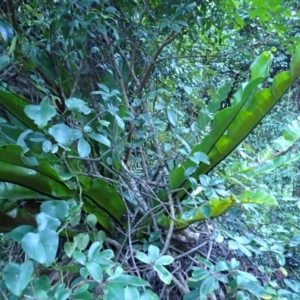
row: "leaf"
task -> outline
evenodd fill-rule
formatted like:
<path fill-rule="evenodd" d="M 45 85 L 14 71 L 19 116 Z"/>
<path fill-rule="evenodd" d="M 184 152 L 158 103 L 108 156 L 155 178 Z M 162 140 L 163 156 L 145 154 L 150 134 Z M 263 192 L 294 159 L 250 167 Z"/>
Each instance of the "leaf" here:
<path fill-rule="evenodd" d="M 244 278 L 249 281 L 258 282 L 255 276 L 247 272 L 242 271 L 238 270 L 235 272 Z"/>
<path fill-rule="evenodd" d="M 159 249 L 158 247 L 154 245 L 150 245 L 148 249 L 148 255 L 150 259 L 150 262 L 156 262 L 154 261 L 158 258 L 159 254 Z"/>
<path fill-rule="evenodd" d="M 176 114 L 172 111 L 173 110 L 167 109 L 167 116 L 169 121 L 173 127 L 176 127 L 177 125 L 177 118 Z"/>
<path fill-rule="evenodd" d="M 201 206 L 201 210 L 203 214 L 203 216 L 207 219 L 209 219 L 211 215 L 211 207 L 208 205 L 203 205 Z"/>
<path fill-rule="evenodd" d="M 98 242 L 94 242 L 90 247 L 88 253 L 88 261 L 92 261 L 95 257 L 100 251 L 102 247 L 102 244 Z"/>
<path fill-rule="evenodd" d="M 195 267 L 194 273 L 193 271 L 192 277 L 189 278 L 189 281 L 197 281 L 195 282 L 202 280 L 208 276 L 209 276 L 210 272 L 207 270 L 196 268 Z"/>
<path fill-rule="evenodd" d="M 142 252 L 137 252 L 135 256 L 137 259 L 147 264 L 150 264 L 151 262 L 150 258 L 144 253 Z"/>
<path fill-rule="evenodd" d="M 210 178 L 206 175 L 203 174 L 199 176 L 199 179 L 202 186 L 207 187 L 208 187 L 210 182 Z"/>
<path fill-rule="evenodd" d="M 52 147 L 52 145 L 51 141 L 47 140 L 46 139 L 43 143 L 42 147 L 43 151 L 43 152 L 47 153 L 51 151 Z"/>
<path fill-rule="evenodd" d="M 140 299 L 143 300 L 159 300 L 159 298 L 155 293 L 148 289 L 142 294 L 142 295 Z"/>
<path fill-rule="evenodd" d="M 243 291 L 238 291 L 236 295 L 236 300 L 248 300 L 250 299 L 247 294 L 248 293 L 246 293 Z"/>
<path fill-rule="evenodd" d="M 81 252 L 77 251 L 73 253 L 73 257 L 76 261 L 82 265 L 84 265 L 85 267 L 86 262 L 86 258 L 84 254 Z"/>
<path fill-rule="evenodd" d="M 153 267 L 154 269 L 157 273 L 161 281 L 162 281 L 166 284 L 169 285 L 171 283 L 172 279 L 172 274 L 164 267 L 160 265 L 154 265 Z"/>
<path fill-rule="evenodd" d="M 15 263 L 7 263 L 4 268 L 3 274 L 3 278 L 5 283 L 7 287 L 13 294 L 17 296 L 21 296 L 23 290 L 26 288 L 30 281 L 33 273 L 33 265 L 32 261 L 26 261 L 26 262 L 20 265 L 19 265 Z"/>
<path fill-rule="evenodd" d="M 66 254 L 69 258 L 72 257 L 73 254 L 76 249 L 76 245 L 77 247 L 76 243 L 72 242 L 65 242 L 64 246 L 64 250 Z"/>
<path fill-rule="evenodd" d="M 174 260 L 174 258 L 170 256 L 166 255 L 160 257 L 155 261 L 155 265 L 166 265 L 171 264 Z"/>
<path fill-rule="evenodd" d="M 72 299 L 84 300 L 93 299 L 93 295 L 88 291 L 89 287 L 89 283 L 88 285 L 87 283 L 75 289 L 71 296 L 71 300 Z"/>
<path fill-rule="evenodd" d="M 35 233 L 27 233 L 21 241 L 21 245 L 23 249 L 28 256 L 34 260 L 47 267 L 51 265 L 55 261 L 56 254 L 58 247 L 58 233 L 53 230 L 46 229 Z"/>
<path fill-rule="evenodd" d="M 50 283 L 49 278 L 45 275 L 43 275 L 39 278 L 38 278 L 32 282 L 33 285 L 33 289 L 35 292 L 36 293 L 42 292 L 47 293 L 50 289 Z M 44 298 L 40 298 L 43 299 L 47 299 L 45 296 Z"/>
<path fill-rule="evenodd" d="M 38 231 L 41 231 L 46 229 L 55 230 L 59 227 L 61 223 L 59 220 L 59 219 L 51 217 L 51 216 L 43 212 L 41 212 L 36 216 L 36 220 L 38 225 Z"/>
<path fill-rule="evenodd" d="M 89 143 L 83 138 L 80 138 L 78 142 L 78 152 L 80 157 L 83 158 L 87 157 L 90 153 L 91 151 L 91 147 Z"/>
<path fill-rule="evenodd" d="M 44 97 L 40 104 L 41 105 L 27 105 L 24 110 L 24 111 L 28 117 L 34 121 L 34 122 L 40 129 L 45 127 L 48 123 L 56 114 L 56 110 L 54 106 L 50 105 L 49 97 Z"/>
<path fill-rule="evenodd" d="M 68 300 L 71 294 L 71 290 L 70 289 L 65 287 L 65 284 L 62 284 L 58 285 L 55 291 L 55 296 L 57 299 L 64 300 Z"/>
<path fill-rule="evenodd" d="M 14 32 L 12 26 L 2 21 L 0 21 L 0 32 L 3 39 L 6 43 L 7 43 L 11 42 L 14 36 Z"/>
<path fill-rule="evenodd" d="M 42 203 L 41 208 L 41 212 L 43 212 L 54 218 L 56 218 L 63 221 L 64 220 L 67 218 L 69 209 L 68 205 L 66 201 L 58 200 L 50 200 L 52 201 L 47 201 Z"/>
<path fill-rule="evenodd" d="M 125 285 L 130 285 L 138 287 L 146 286 L 150 287 L 150 285 L 147 281 L 135 276 L 125 274 L 121 274 L 121 275 L 111 280 L 109 278 L 109 282 L 114 283 L 119 283 Z"/>
<path fill-rule="evenodd" d="M 220 272 L 229 270 L 229 268 L 226 262 L 222 261 L 220 261 L 216 264 L 215 269 L 217 272 Z"/>
<path fill-rule="evenodd" d="M 76 242 L 77 246 L 78 249 L 81 250 L 85 250 L 88 245 L 89 241 L 90 243 L 90 238 L 88 234 L 86 233 L 80 233 L 75 236 L 74 237 L 74 242 Z"/>
<path fill-rule="evenodd" d="M 250 293 L 259 298 L 266 299 L 271 299 L 272 297 L 273 296 L 269 295 L 267 291 L 257 283 L 250 281 L 244 281 L 240 282 L 240 287 L 245 289 Z"/>
<path fill-rule="evenodd" d="M 5 68 L 9 65 L 11 61 L 10 57 L 6 54 L 2 54 L 4 55 L 0 55 L 0 70 L 4 69 Z"/>
<path fill-rule="evenodd" d="M 95 133 L 89 133 L 88 136 L 92 139 L 97 141 L 102 144 L 108 146 L 106 147 L 111 147 L 111 143 L 106 137 L 101 134 Z"/>
<path fill-rule="evenodd" d="M 92 261 L 86 263 L 86 267 L 93 279 L 97 281 L 98 282 L 102 282 L 103 280 L 103 274 L 102 269 L 99 264 L 96 263 Z"/>
<path fill-rule="evenodd" d="M 94 179 L 90 188 L 83 192 L 85 207 L 88 213 L 94 213 L 97 217 L 98 221 L 102 226 L 108 230 L 112 230 L 111 218 L 113 218 L 117 221 L 119 221 L 126 211 L 125 206 L 117 190 L 112 186 L 103 180 L 99 179 Z M 103 208 L 103 212 L 101 209 L 98 208 Z"/>
<path fill-rule="evenodd" d="M 251 190 L 244 190 L 243 193 L 236 197 L 242 203 L 246 203 L 263 205 L 267 205 L 271 206 L 273 205 L 277 206 L 278 204 L 277 200 L 276 199 L 273 195 L 271 195 L 263 190 L 249 191 Z"/>
<path fill-rule="evenodd" d="M 286 256 L 282 253 L 275 253 L 275 255 L 276 259 L 279 264 L 279 265 L 284 266 L 286 262 L 285 257 Z"/>
<path fill-rule="evenodd" d="M 30 232 L 34 232 L 35 230 L 35 228 L 31 226 L 27 225 L 23 225 L 16 228 L 10 232 L 5 235 L 7 236 L 5 237 L 10 238 L 17 242 L 21 242 L 21 241 L 26 234 Z"/>
<path fill-rule="evenodd" d="M 69 146 L 72 140 L 72 132 L 70 127 L 64 124 L 57 124 L 51 127 L 50 127 L 48 131 L 51 136 L 59 143 L 66 146 Z"/>
<path fill-rule="evenodd" d="M 251 72 L 251 80 L 258 78 L 264 78 L 268 76 L 270 69 L 271 63 L 273 58 L 271 53 L 269 52 L 263 52 L 258 58 L 257 57 L 253 63 L 252 63 L 250 68 Z"/>
<path fill-rule="evenodd" d="M 74 193 L 61 180 L 55 169 L 45 162 L 40 163 L 36 158 L 24 157 L 22 148 L 16 145 L 5 145 L 0 147 L 0 181 L 8 182 L 20 185 L 37 192 L 55 198 L 70 199 Z M 16 193 L 21 189 L 15 188 Z M 29 195 L 29 191 L 25 193 Z M 17 195 L 13 196 L 17 198 Z"/>
<path fill-rule="evenodd" d="M 189 159 L 197 164 L 197 165 L 202 162 L 209 165 L 210 163 L 208 157 L 205 153 L 201 152 L 196 152 L 192 154 L 189 158 Z"/>
<path fill-rule="evenodd" d="M 192 166 L 192 167 L 187 168 L 184 173 L 184 176 L 188 177 L 192 175 L 197 169 L 197 167 L 196 166 Z"/>
<path fill-rule="evenodd" d="M 126 286 L 125 288 L 124 295 L 124 299 L 127 300 L 133 300 L 131 299 L 139 300 L 140 298 L 140 296 L 137 288 L 132 286 Z"/>
<path fill-rule="evenodd" d="M 183 86 L 183 90 L 184 89 L 186 93 L 190 95 L 192 92 L 193 91 L 192 87 L 187 86 Z"/>
<path fill-rule="evenodd" d="M 123 284 L 115 283 L 109 283 L 105 285 L 103 290 L 105 297 L 106 300 L 116 300 L 116 299 L 120 300 L 124 300 L 124 288 Z"/>
<path fill-rule="evenodd" d="M 89 214 L 86 218 L 84 222 L 84 224 L 89 225 L 91 227 L 95 227 L 97 223 L 97 217 L 93 214 Z"/>
<path fill-rule="evenodd" d="M 199 262 L 211 269 L 215 268 L 214 267 L 214 265 L 208 260 L 200 256 L 197 256 L 197 260 L 199 260 Z"/>
<path fill-rule="evenodd" d="M 125 129 L 125 124 L 122 118 L 121 118 L 117 115 L 115 114 L 114 116 L 116 120 L 119 127 L 123 130 Z"/>
<path fill-rule="evenodd" d="M 213 293 L 216 288 L 217 288 L 218 284 L 216 277 L 211 275 L 211 276 L 206 277 L 202 282 L 199 291 L 201 296 L 205 296 L 210 293 Z"/>
<path fill-rule="evenodd" d="M 65 101 L 66 106 L 72 111 L 79 112 L 80 112 L 86 115 L 92 112 L 91 111 L 91 110 L 86 104 L 83 100 L 76 98 L 72 97 L 74 98 L 70 98 Z"/>
<path fill-rule="evenodd" d="M 26 115 L 24 111 L 25 107 L 29 105 L 30 103 L 25 100 L 24 99 L 24 98 L 18 96 L 10 92 L 5 91 L 0 89 L 0 104 L 9 112 L 20 122 L 28 128 L 33 130 L 35 131 L 39 131 L 38 127 L 37 127 L 31 119 Z"/>

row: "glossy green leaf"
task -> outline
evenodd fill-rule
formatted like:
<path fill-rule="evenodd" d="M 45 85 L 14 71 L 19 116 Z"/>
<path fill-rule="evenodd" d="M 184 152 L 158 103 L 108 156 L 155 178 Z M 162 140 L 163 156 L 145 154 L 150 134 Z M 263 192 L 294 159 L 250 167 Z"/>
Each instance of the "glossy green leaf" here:
<path fill-rule="evenodd" d="M 5 265 L 3 273 L 3 278 L 5 283 L 8 288 L 14 295 L 19 296 L 23 293 L 22 292 L 30 282 L 32 274 L 33 274 L 33 265 L 32 261 L 26 261 L 26 262 L 20 265 L 19 265 L 15 263 L 9 263 Z"/>
<path fill-rule="evenodd" d="M 147 281 L 135 276 L 124 274 L 122 274 L 111 280 L 109 280 L 109 282 L 114 283 L 119 283 L 125 285 L 140 286 L 147 286 L 149 287 L 150 285 Z"/>
<path fill-rule="evenodd" d="M 270 299 L 272 298 L 270 294 L 261 286 L 258 283 L 250 281 L 241 280 L 238 284 L 239 284 L 240 288 L 242 288 L 246 290 L 256 297 L 264 299 Z"/>
<path fill-rule="evenodd" d="M 65 220 L 68 215 L 68 211 L 69 209 L 68 205 L 66 201 L 52 200 L 51 201 L 47 201 L 42 203 L 41 206 L 41 212 L 43 212 L 54 218 L 56 218 L 60 220 Z"/>
<path fill-rule="evenodd" d="M 91 110 L 86 104 L 83 100 L 76 98 L 70 98 L 65 101 L 66 106 L 72 111 L 78 112 L 82 112 L 83 114 L 87 114 L 91 113 Z"/>
<path fill-rule="evenodd" d="M 85 250 L 88 245 L 90 241 L 90 238 L 88 234 L 86 233 L 81 233 L 77 234 L 74 238 L 74 242 L 75 242 L 78 249 L 81 250 Z"/>
<path fill-rule="evenodd" d="M 236 300 L 250 300 L 250 299 L 247 294 L 243 291 L 238 291 L 236 295 Z"/>
<path fill-rule="evenodd" d="M 97 281 L 98 282 L 102 282 L 103 280 L 103 273 L 102 269 L 99 264 L 96 263 L 92 261 L 86 263 L 86 267 L 93 279 Z"/>
<path fill-rule="evenodd" d="M 70 127 L 65 124 L 57 124 L 48 129 L 50 135 L 55 139 L 55 141 L 63 145 L 68 146 L 69 146 L 72 140 L 72 132 Z"/>
<path fill-rule="evenodd" d="M 131 299 L 139 300 L 140 298 L 139 292 L 137 288 L 133 286 L 126 286 L 124 292 L 124 296 L 125 300 L 133 300 Z"/>
<path fill-rule="evenodd" d="M 43 275 L 39 278 L 38 278 L 32 282 L 33 287 L 33 291 L 34 289 L 35 293 L 37 293 L 42 292 L 40 291 L 47 293 L 50 289 L 50 283 L 49 278 L 45 275 Z M 43 299 L 42 297 L 41 299 Z"/>
<path fill-rule="evenodd" d="M 2 55 L 0 55 L 0 70 L 1 70 L 5 68 L 10 64 L 11 60 L 9 56 L 10 55 L 4 54 Z"/>
<path fill-rule="evenodd" d="M 171 256 L 165 255 L 160 257 L 156 260 L 155 261 L 155 265 L 166 265 L 171 264 L 174 260 L 175 259 Z"/>
<path fill-rule="evenodd" d="M 40 212 L 36 217 L 36 219 L 38 227 L 38 231 L 41 231 L 47 229 L 56 231 L 58 227 L 59 227 L 61 223 L 59 220 L 59 219 L 52 217 L 49 215 L 43 212 Z"/>
<path fill-rule="evenodd" d="M 89 225 L 91 227 L 95 227 L 97 223 L 97 217 L 93 214 L 89 214 L 85 219 L 84 224 Z"/>
<path fill-rule="evenodd" d="M 49 104 L 51 103 L 50 102 L 49 97 L 45 97 L 41 102 L 39 105 L 27 105 L 24 110 L 24 111 L 28 117 L 34 121 L 34 122 L 40 129 L 45 127 L 48 123 L 56 114 L 56 110 L 54 106 Z"/>
<path fill-rule="evenodd" d="M 106 284 L 103 290 L 104 291 L 105 299 L 110 300 L 114 300 L 116 299 L 121 300 L 125 300 L 124 297 L 124 288 L 123 284 L 117 283 L 112 283 L 114 282 Z"/>
<path fill-rule="evenodd" d="M 160 298 L 155 293 L 148 289 L 142 294 L 141 299 L 142 300 L 159 300 Z"/>
<path fill-rule="evenodd" d="M 157 273 L 161 281 L 168 285 L 171 283 L 172 279 L 172 275 L 164 266 L 160 265 L 154 265 L 153 268 Z"/>
<path fill-rule="evenodd" d="M 11 42 L 14 36 L 14 31 L 11 25 L 2 21 L 0 21 L 0 32 L 3 39 L 6 43 L 7 43 Z"/>
<path fill-rule="evenodd" d="M 104 145 L 108 147 L 112 146 L 111 145 L 111 142 L 104 136 L 102 134 L 94 133 L 89 133 L 88 135 L 91 139 L 95 140 Z"/>
<path fill-rule="evenodd" d="M 75 242 L 66 242 L 64 245 L 64 250 L 66 254 L 68 257 L 72 257 L 73 254 L 76 249 L 77 245 Z"/>
<path fill-rule="evenodd" d="M 35 228 L 29 225 L 23 225 L 16 228 L 10 232 L 6 234 L 6 237 L 10 238 L 17 242 L 21 242 L 21 241 L 26 234 L 30 232 L 35 232 Z"/>
<path fill-rule="evenodd" d="M 168 109 L 167 112 L 167 116 L 169 121 L 173 127 L 176 127 L 177 125 L 177 117 L 176 115 L 172 110 Z"/>
<path fill-rule="evenodd" d="M 262 205 L 266 205 L 270 206 L 274 205 L 276 206 L 279 204 L 278 203 L 275 197 L 272 195 L 268 193 L 263 190 L 259 190 L 253 191 L 249 190 L 245 190 L 240 195 L 236 197 L 241 203 L 246 203 Z"/>
<path fill-rule="evenodd" d="M 50 197 L 67 199 L 72 197 L 72 191 L 65 186 L 63 182 L 57 181 L 30 168 L 21 167 L 6 162 L 0 161 L 0 170 L 1 168 L 0 177 L 0 181 L 3 181 L 21 185 L 32 190 Z"/>
<path fill-rule="evenodd" d="M 85 265 L 86 263 L 86 259 L 85 255 L 82 252 L 76 251 L 73 254 L 73 258 L 79 263 L 82 265 Z"/>
<path fill-rule="evenodd" d="M 63 283 L 59 285 L 58 285 L 55 291 L 55 295 L 57 299 L 64 300 L 68 300 L 70 296 L 72 291 L 70 290 L 72 289 L 66 288 L 64 283 Z"/>
<path fill-rule="evenodd" d="M 93 202 L 94 210 L 89 211 L 87 212 L 94 213 L 99 207 L 106 210 L 112 217 L 118 220 L 122 217 L 126 210 L 125 206 L 119 194 L 115 188 L 106 182 L 100 179 L 94 179 L 90 188 L 83 192 L 84 197 L 92 200 Z M 87 203 L 87 207 L 90 207 L 90 203 Z"/>
<path fill-rule="evenodd" d="M 214 291 L 218 286 L 218 282 L 215 276 L 211 275 L 207 277 L 202 281 L 199 291 L 202 297 L 205 296 L 210 293 L 213 293 Z M 204 297 L 203 299 L 205 299 Z"/>
<path fill-rule="evenodd" d="M 39 131 L 38 127 L 37 127 L 31 119 L 25 114 L 24 110 L 26 106 L 30 104 L 30 103 L 25 100 L 25 99 L 14 94 L 1 88 L 0 91 L 0 104 L 10 113 L 28 128 L 29 128 L 35 131 Z"/>
<path fill-rule="evenodd" d="M 58 246 L 58 235 L 56 231 L 50 230 L 46 228 L 46 229 L 39 231 L 36 233 L 31 232 L 26 234 L 21 241 L 21 245 L 26 254 L 31 258 L 36 261 L 45 266 L 49 266 L 53 263 L 55 259 Z"/>
<path fill-rule="evenodd" d="M 23 199 L 45 199 L 45 196 L 27 188 L 14 184 L 6 182 L 0 182 L 0 199 L 5 199 L 9 199 L 9 203 L 13 204 L 17 201 Z M 0 204 L 1 210 L 6 211 L 10 210 L 12 208 L 11 206 L 5 207 L 5 204 L 0 200 Z"/>
<path fill-rule="evenodd" d="M 84 138 L 80 138 L 78 142 L 78 153 L 81 158 L 85 158 L 86 157 L 90 154 L 91 150 L 91 146 L 90 145 Z"/>
<path fill-rule="evenodd" d="M 142 252 L 137 252 L 135 256 L 137 259 L 147 264 L 150 264 L 151 262 L 150 258 L 149 257 L 149 256 Z"/>
<path fill-rule="evenodd" d="M 190 279 L 189 277 L 189 281 L 194 281 L 196 282 L 202 280 L 208 276 L 209 276 L 210 272 L 208 270 L 196 268 L 198 269 L 194 270 L 193 274 L 191 275 L 193 275 Z"/>
<path fill-rule="evenodd" d="M 93 295 L 88 291 L 89 287 L 89 286 L 87 283 L 75 289 L 73 293 L 72 294 L 71 298 L 73 299 L 82 300 L 86 300 L 93 299 Z"/>
<path fill-rule="evenodd" d="M 150 259 L 151 262 L 153 262 L 158 258 L 159 254 L 159 249 L 158 247 L 154 245 L 150 245 L 148 249 L 148 255 Z"/>
<path fill-rule="evenodd" d="M 88 260 L 91 261 L 92 261 L 99 252 L 101 250 L 102 246 L 103 245 L 98 242 L 94 242 L 90 247 L 88 253 Z"/>

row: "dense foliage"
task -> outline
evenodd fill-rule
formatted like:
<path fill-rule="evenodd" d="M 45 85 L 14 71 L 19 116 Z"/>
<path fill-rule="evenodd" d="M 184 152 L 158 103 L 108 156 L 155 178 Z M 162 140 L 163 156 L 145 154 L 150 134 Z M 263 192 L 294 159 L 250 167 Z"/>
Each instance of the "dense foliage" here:
<path fill-rule="evenodd" d="M 299 159 L 298 142 L 300 135 L 299 102 L 300 53 L 299 8 L 298 2 L 277 0 L 259 1 L 116 1 L 70 0 L 54 1 L 6 0 L 1 3 L 0 32 L 0 209 L 1 248 L 0 293 L 6 299 L 300 299 L 299 214 Z"/>

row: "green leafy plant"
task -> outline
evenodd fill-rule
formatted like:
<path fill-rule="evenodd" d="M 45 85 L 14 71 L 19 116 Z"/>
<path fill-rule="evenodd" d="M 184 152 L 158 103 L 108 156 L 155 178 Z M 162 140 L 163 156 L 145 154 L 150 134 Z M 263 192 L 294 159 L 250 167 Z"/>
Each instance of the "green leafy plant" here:
<path fill-rule="evenodd" d="M 240 263 L 236 259 L 232 259 L 229 264 L 223 260 L 221 260 L 214 265 L 206 259 L 199 257 L 198 259 L 205 268 L 193 267 L 192 277 L 189 278 L 189 285 L 194 288 L 191 292 L 185 295 L 184 299 L 207 299 L 207 296 L 218 295 L 219 285 L 221 284 L 226 286 L 227 293 L 226 297 L 231 297 L 235 295 L 237 299 L 246 299 L 250 294 L 261 299 L 272 299 L 272 292 L 269 291 L 261 286 L 256 278 L 252 274 L 239 270 Z"/>
<path fill-rule="evenodd" d="M 168 270 L 164 267 L 164 265 L 168 265 L 172 263 L 174 261 L 173 257 L 166 255 L 159 256 L 159 250 L 158 246 L 150 245 L 148 249 L 148 255 L 142 252 L 138 252 L 135 256 L 137 259 L 147 264 L 150 264 L 157 273 L 160 279 L 166 284 L 170 284 L 172 280 L 172 276 Z"/>
<path fill-rule="evenodd" d="M 0 7 L 0 230 L 9 234 L 22 248 L 26 256 L 14 259 L 12 254 L 2 260 L 6 283 L 1 285 L 3 296 L 26 295 L 43 299 L 88 299 L 99 296 L 110 299 L 145 299 L 156 298 L 145 279 L 150 273 L 152 288 L 162 299 L 188 296 L 213 297 L 217 289 L 232 298 L 262 297 L 267 294 L 291 298 L 297 289 L 297 267 L 290 268 L 291 261 L 297 262 L 295 237 L 299 234 L 297 210 L 299 205 L 294 185 L 297 181 L 299 123 L 294 116 L 299 114 L 297 101 L 300 54 L 297 3 L 278 1 L 204 1 L 197 3 L 184 3 L 180 1 L 77 1 L 54 2 L 33 0 L 25 2 L 7 0 Z M 207 258 L 206 276 L 192 287 L 187 284 L 187 274 L 191 278 L 189 266 L 198 264 L 194 257 L 198 251 Z M 240 270 L 231 266 L 232 258 L 237 256 L 264 277 L 261 285 L 249 275 L 240 276 L 246 269 L 243 262 Z M 59 272 L 58 284 L 40 274 L 35 267 Z M 227 269 L 216 271 L 221 247 Z M 82 282 L 63 276 L 72 270 Z M 270 144 L 282 131 L 285 124 L 290 124 L 280 139 Z M 10 274 L 21 276 L 15 287 Z M 221 282 L 215 274 L 227 276 L 228 282 Z M 34 271 L 24 274 L 24 264 Z M 14 265 L 5 265 L 4 261 L 14 261 Z M 139 258 L 147 264 L 146 268 L 139 263 Z M 63 262 L 66 257 L 71 266 Z M 177 269 L 176 261 L 183 267 Z"/>
<path fill-rule="evenodd" d="M 130 295 L 136 295 L 139 299 L 141 293 L 142 297 L 157 297 L 149 290 L 140 291 L 140 287 L 150 287 L 149 283 L 137 277 L 126 274 L 122 267 L 112 261 L 114 254 L 112 250 L 108 249 L 104 250 L 103 245 L 106 237 L 105 233 L 101 231 L 94 235 L 82 234 L 82 233 L 75 235 L 72 242 L 66 242 L 64 246 L 65 252 L 70 259 L 70 263 L 66 266 L 56 266 L 57 272 L 73 272 L 75 283 L 71 289 L 64 284 L 62 275 L 60 284 L 51 286 L 49 278 L 44 275 L 39 277 L 37 271 L 39 267 L 45 268 L 55 265 L 55 262 L 58 249 L 58 226 L 62 230 L 61 222 L 67 222 L 70 218 L 69 213 L 75 210 L 76 205 L 74 201 L 45 201 L 41 207 L 42 212 L 36 216 L 37 228 L 31 226 L 25 225 L 18 227 L 6 235 L 8 237 L 19 243 L 29 259 L 20 265 L 12 262 L 6 264 L 3 273 L 3 278 L 6 288 L 13 294 L 17 296 L 24 295 L 50 299 L 92 299 L 93 297 L 89 290 L 96 289 L 95 283 L 101 284 L 101 289 L 97 292 L 105 295 L 106 299 L 115 299 L 115 296 L 125 300 Z M 95 241 L 90 245 L 91 238 Z"/>

